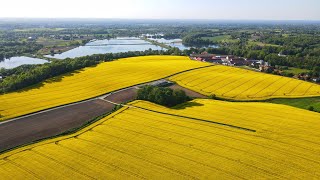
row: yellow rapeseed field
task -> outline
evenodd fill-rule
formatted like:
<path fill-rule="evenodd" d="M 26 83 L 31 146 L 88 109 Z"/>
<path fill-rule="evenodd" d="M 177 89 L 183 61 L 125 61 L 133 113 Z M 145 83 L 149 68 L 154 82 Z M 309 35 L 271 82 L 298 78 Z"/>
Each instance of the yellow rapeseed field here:
<path fill-rule="evenodd" d="M 209 100 L 202 100 L 195 100 L 177 109 L 170 109 L 144 101 L 135 101 L 130 104 L 136 107 L 125 107 L 75 134 L 31 145 L 0 155 L 0 178 L 5 179 L 89 179 L 93 178 L 102 179 L 320 179 L 320 130 L 320 114 L 288 106 L 265 103 L 240 103 Z"/>
<path fill-rule="evenodd" d="M 208 65 L 210 64 L 192 61 L 187 57 L 175 56 L 147 56 L 141 57 L 127 58 L 111 62 L 102 63 L 95 67 L 86 68 L 76 73 L 70 74 L 64 76 L 49 80 L 41 85 L 27 90 L 0 95 L 0 120 L 8 119 L 18 116 L 61 105 L 86 99 L 100 95 L 105 93 L 137 84 L 159 79 L 175 73 L 190 69 Z"/>
<path fill-rule="evenodd" d="M 183 73 L 172 77 L 169 79 L 185 87 L 206 95 L 216 95 L 216 96 L 228 99 L 245 100 L 259 100 L 273 98 L 290 98 L 303 97 L 320 96 L 320 85 L 290 78 L 247 70 L 239 68 L 218 65 Z"/>

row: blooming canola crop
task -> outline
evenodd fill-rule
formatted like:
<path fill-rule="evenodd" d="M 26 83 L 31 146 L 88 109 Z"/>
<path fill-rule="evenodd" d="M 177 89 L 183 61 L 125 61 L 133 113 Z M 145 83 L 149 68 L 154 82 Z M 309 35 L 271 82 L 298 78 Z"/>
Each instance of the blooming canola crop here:
<path fill-rule="evenodd" d="M 179 74 L 169 78 L 171 80 L 176 82 L 180 85 L 203 94 L 208 95 L 215 95 L 215 96 L 227 99 L 244 100 L 260 100 L 272 98 L 294 98 L 305 97 L 320 96 L 320 85 L 291 78 L 256 72 L 249 70 L 219 65 L 209 67 Z"/>
<path fill-rule="evenodd" d="M 126 58 L 110 62 L 101 63 L 95 67 L 91 67 L 72 73 L 58 77 L 53 78 L 37 86 L 16 92 L 0 95 L 0 121 L 3 120 L 38 111 L 66 104 L 83 100 L 94 97 L 116 90 L 130 86 L 163 78 L 170 75 L 183 71 L 204 66 L 208 66 L 210 64 L 193 61 L 187 57 L 177 56 L 144 56 L 140 57 Z"/>
<path fill-rule="evenodd" d="M 0 155 L 0 176 L 4 179 L 63 179 L 67 178 L 90 179 L 94 178 L 103 179 L 203 179 L 320 179 L 320 146 L 318 142 L 320 135 L 318 128 L 320 124 L 320 115 L 317 113 L 295 108 L 289 106 L 266 103 L 230 102 L 203 99 L 193 101 L 174 109 L 168 108 L 143 101 L 134 101 L 128 105 L 136 107 L 124 107 L 116 112 L 80 131 L 74 134 L 53 139 L 20 148 Z"/>

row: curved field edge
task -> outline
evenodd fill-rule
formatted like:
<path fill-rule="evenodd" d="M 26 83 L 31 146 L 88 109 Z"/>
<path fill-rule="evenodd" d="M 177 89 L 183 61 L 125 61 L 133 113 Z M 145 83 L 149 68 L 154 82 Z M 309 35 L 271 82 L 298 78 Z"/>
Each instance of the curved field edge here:
<path fill-rule="evenodd" d="M 31 88 L 22 91 L 14 92 L 3 95 L 0 96 L 0 101 L 4 104 L 0 109 L 0 121 L 6 120 L 56 107 L 83 101 L 90 99 L 115 91 L 125 88 L 165 78 L 182 72 L 207 66 L 211 66 L 210 64 L 197 62 L 191 60 L 187 57 L 177 56 L 143 56 L 141 57 L 136 57 L 120 59 L 116 61 L 101 63 L 95 67 L 85 68 L 78 73 L 75 74 L 71 73 L 50 79 Z M 55 80 L 59 78 L 59 82 L 50 82 Z"/>
<path fill-rule="evenodd" d="M 88 123 L 76 129 L 72 130 L 69 131 L 59 135 L 56 135 L 59 137 L 52 137 L 40 140 L 38 141 L 40 142 L 33 142 L 29 144 L 9 150 L 5 152 L 0 152 L 0 159 L 10 156 L 19 152 L 21 152 L 34 147 L 39 146 L 57 141 L 74 137 L 81 134 L 86 132 L 94 127 L 95 127 L 122 112 L 130 108 L 128 106 L 124 106 L 119 109 L 106 115 L 103 115 L 96 120 L 89 121 Z M 197 106 L 198 105 L 193 105 L 189 106 L 189 104 L 195 102 L 199 101 L 203 101 L 222 102 L 217 100 L 203 99 L 196 99 L 189 102 L 188 102 L 178 105 L 172 109 L 173 108 L 169 108 L 159 105 L 155 104 L 151 102 L 140 100 L 135 100 L 126 104 L 131 105 L 139 107 L 143 107 L 145 106 L 140 106 L 140 103 L 144 105 L 150 105 L 154 108 L 160 108 L 157 110 L 164 110 L 168 112 L 186 108 L 187 107 Z M 287 105 L 268 103 L 264 103 L 267 104 L 274 105 L 280 107 L 288 107 L 292 109 L 290 110 L 294 110 L 298 109 L 304 111 L 302 112 L 310 113 L 310 111 L 302 110 L 304 109 L 297 108 Z M 265 102 L 245 102 L 248 103 L 255 103 L 262 104 Z M 225 102 L 228 103 L 242 103 L 240 102 Z M 320 121 L 320 117 L 319 115 L 319 119 Z M 63 135 L 66 134 L 68 135 Z"/>
<path fill-rule="evenodd" d="M 240 68 L 218 65 L 215 66 L 204 68 L 200 70 L 178 74 L 167 79 L 175 82 L 179 85 L 197 92 L 204 95 L 213 97 L 221 100 L 250 101 L 266 100 L 280 98 L 289 98 L 320 97 L 320 85 L 304 81 L 286 77 L 264 73 L 247 70 Z M 293 92 L 299 90 L 298 94 L 293 94 Z M 259 96 L 258 96 L 259 93 L 265 93 Z M 314 91 L 309 92 L 311 88 Z"/>
<path fill-rule="evenodd" d="M 225 102 L 213 100 L 195 100 L 181 106 L 179 110 L 171 109 L 148 102 L 142 101 L 134 101 L 128 105 L 144 107 L 148 109 L 187 116 L 195 116 L 199 118 L 231 121 L 228 123 L 237 123 L 254 128 L 257 132 L 249 132 L 202 122 L 190 121 L 188 119 L 159 114 L 134 108 L 124 107 L 117 111 L 74 134 L 23 147 L 1 155 L 2 166 L 6 161 L 22 163 L 18 158 L 28 158 L 28 152 L 41 152 L 50 147 L 61 144 L 66 147 L 76 137 L 81 139 L 91 137 L 91 141 L 102 143 L 101 149 L 94 149 L 90 146 L 76 150 L 82 153 L 78 156 L 91 152 L 90 156 L 95 157 L 96 153 L 102 155 L 105 150 L 102 147 L 109 146 L 114 148 L 127 147 L 129 152 L 138 151 L 143 151 L 142 155 L 138 153 L 133 156 L 143 158 L 142 163 L 140 158 L 131 165 L 142 171 L 141 176 L 158 177 L 154 174 L 147 174 L 152 169 L 142 170 L 151 162 L 165 166 L 158 167 L 162 172 L 167 166 L 170 171 L 171 177 L 184 176 L 200 178 L 217 176 L 227 178 L 281 178 L 319 178 L 319 155 L 320 147 L 315 138 L 320 136 L 315 124 L 319 124 L 319 115 L 314 113 L 287 106 L 264 103 L 243 103 Z M 104 141 L 99 137 L 91 136 L 101 133 L 112 133 L 114 128 L 119 129 L 123 135 L 119 141 Z M 285 119 L 286 115 L 275 112 L 271 113 L 275 119 L 267 116 L 270 109 L 286 109 L 286 113 L 291 114 L 289 118 Z M 69 149 L 59 148 L 59 152 L 54 152 L 55 148 L 49 153 L 60 153 L 59 157 L 64 156 L 64 150 L 70 153 Z M 52 157 L 61 162 L 62 167 L 65 163 L 70 164 L 69 160 Z M 145 153 L 157 159 L 152 159 L 142 156 Z M 94 158 L 84 163 L 90 163 L 97 162 Z M 252 107 L 256 107 L 259 112 L 251 112 Z M 241 117 L 244 110 L 248 111 L 247 116 Z M 122 153 L 119 160 L 125 157 L 128 152 Z M 195 168 L 195 171 L 190 171 L 188 164 Z M 218 113 L 222 109 L 230 113 Z M 140 172 L 133 169 L 128 169 L 135 173 Z M 169 159 L 163 157 L 165 151 Z M 24 153 L 15 157 L 9 157 L 20 153 Z M 94 133 L 87 137 L 86 132 Z M 310 119 L 298 119 L 304 116 Z M 160 138 L 153 141 L 149 138 Z M 127 135 L 135 133 L 135 137 Z M 83 173 L 91 173 L 86 169 Z M 42 167 L 49 166 L 42 163 Z M 141 146 L 133 143 L 142 143 Z M 117 172 L 112 170 L 111 175 Z M 28 167 L 34 170 L 34 166 Z M 235 168 L 242 171 L 234 171 Z M 231 111 L 233 116 L 229 117 Z M 282 118 L 284 122 L 278 121 Z M 112 134 L 117 138 L 117 134 Z M 136 162 L 140 165 L 135 166 Z M 174 158 L 171 162 L 170 158 Z"/>
<path fill-rule="evenodd" d="M 98 118 L 97 121 L 93 120 L 93 121 L 88 122 L 88 124 L 82 126 L 76 129 L 72 130 L 69 131 L 53 137 L 42 139 L 36 142 L 32 142 L 28 144 L 22 146 L 7 150 L 3 152 L 0 152 L 0 159 L 13 155 L 17 153 L 22 152 L 35 147 L 51 143 L 57 141 L 75 137 L 76 136 L 86 132 L 92 128 L 97 126 L 107 120 L 127 109 L 129 108 L 127 107 L 123 107 L 111 113 L 106 116 L 102 116 L 102 118 Z"/>
<path fill-rule="evenodd" d="M 92 118 L 78 127 L 72 128 L 64 132 L 48 137 L 43 138 L 23 144 L 10 148 L 3 150 L 0 151 L 0 155 L 6 153 L 11 152 L 17 149 L 22 149 L 25 147 L 46 141 L 53 139 L 64 137 L 71 135 L 80 131 L 98 121 L 115 112 L 120 109 L 115 109 L 111 111 L 96 117 Z"/>

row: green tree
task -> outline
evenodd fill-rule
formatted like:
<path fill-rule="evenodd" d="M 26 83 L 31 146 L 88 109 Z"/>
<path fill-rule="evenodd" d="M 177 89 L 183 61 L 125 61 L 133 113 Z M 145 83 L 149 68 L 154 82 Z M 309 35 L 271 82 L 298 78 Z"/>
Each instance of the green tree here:
<path fill-rule="evenodd" d="M 150 101 L 161 105 L 169 106 L 169 107 L 177 105 L 187 101 L 191 99 L 186 95 L 186 94 L 184 91 L 180 90 L 173 90 L 169 88 L 160 87 L 147 85 L 143 87 L 138 90 L 137 99 Z"/>
<path fill-rule="evenodd" d="M 313 111 L 314 111 L 314 107 L 313 106 L 309 106 L 308 109 L 308 110 Z"/>

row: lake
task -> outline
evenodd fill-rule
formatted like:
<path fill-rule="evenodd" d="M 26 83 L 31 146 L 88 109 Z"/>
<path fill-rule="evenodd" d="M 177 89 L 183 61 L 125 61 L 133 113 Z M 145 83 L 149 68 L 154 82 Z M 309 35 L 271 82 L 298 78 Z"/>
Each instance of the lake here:
<path fill-rule="evenodd" d="M 160 47 L 152 44 L 146 41 L 133 37 L 123 37 L 121 38 L 109 39 L 92 41 L 83 46 L 78 47 L 60 54 L 50 55 L 46 55 L 46 57 L 59 59 L 72 58 L 90 55 L 96 54 L 115 53 L 133 51 L 144 51 L 150 49 L 155 50 L 159 50 L 164 49 Z"/>
<path fill-rule="evenodd" d="M 156 41 L 160 43 L 163 43 L 168 45 L 172 47 L 176 47 L 180 49 L 181 50 L 190 49 L 191 47 L 186 46 L 182 44 L 182 39 L 166 39 L 162 38 L 158 39 L 152 38 L 148 38 L 148 39 Z M 208 46 L 202 46 L 204 47 L 208 47 L 217 48 L 220 46 L 214 45 L 210 45 Z"/>
<path fill-rule="evenodd" d="M 28 57 L 22 56 L 18 57 L 13 57 L 6 59 L 5 59 L 2 61 L 0 61 L 0 68 L 10 69 L 26 64 L 43 64 L 49 62 L 46 60 L 35 58 Z"/>

